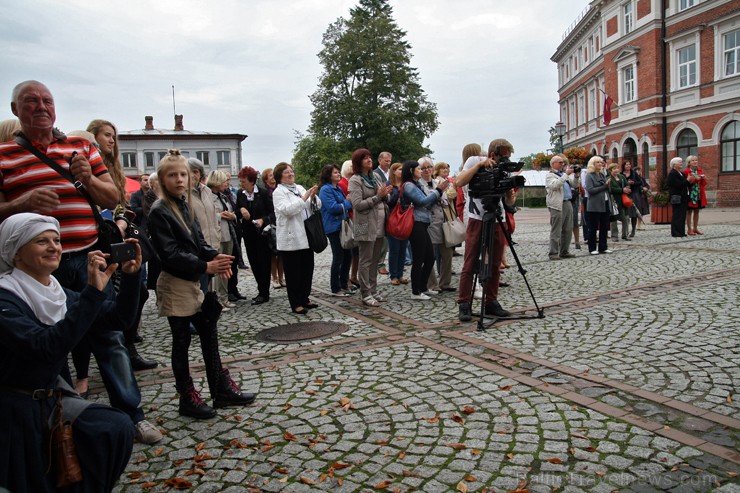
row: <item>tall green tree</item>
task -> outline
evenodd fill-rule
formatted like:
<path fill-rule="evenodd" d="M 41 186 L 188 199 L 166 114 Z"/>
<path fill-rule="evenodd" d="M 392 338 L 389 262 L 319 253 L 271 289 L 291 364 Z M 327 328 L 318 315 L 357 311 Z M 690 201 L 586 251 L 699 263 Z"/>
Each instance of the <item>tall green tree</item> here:
<path fill-rule="evenodd" d="M 355 148 L 367 147 L 375 157 L 382 151 L 392 152 L 395 160 L 416 158 L 432 152 L 422 144 L 439 126 L 436 104 L 429 102 L 419 82 L 418 71 L 411 66 L 411 46 L 405 39 L 407 33 L 398 27 L 392 16 L 392 9 L 387 0 L 359 0 L 359 5 L 350 10 L 350 19 L 340 18 L 329 26 L 323 37 L 323 48 L 318 55 L 324 71 L 320 78 L 318 88 L 310 98 L 314 108 L 307 134 L 298 134 L 294 162 L 299 178 L 316 177 L 321 166 L 327 162 L 307 160 L 325 157 L 335 163 L 348 158 Z"/>

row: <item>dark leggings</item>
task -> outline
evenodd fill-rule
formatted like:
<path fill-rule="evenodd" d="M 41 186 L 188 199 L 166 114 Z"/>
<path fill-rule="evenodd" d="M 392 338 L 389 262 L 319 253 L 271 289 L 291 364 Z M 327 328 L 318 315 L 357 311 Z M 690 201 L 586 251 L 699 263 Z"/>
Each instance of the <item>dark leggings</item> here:
<path fill-rule="evenodd" d="M 428 232 L 429 223 L 415 221 L 409 240 L 413 257 L 411 273 L 410 274 L 411 278 L 412 292 L 416 295 L 427 291 L 427 285 L 429 277 L 434 266 L 434 250 Z"/>
<path fill-rule="evenodd" d="M 213 395 L 217 388 L 218 376 L 222 368 L 218 342 L 217 327 L 209 325 L 201 311 L 191 316 L 185 317 L 167 316 L 173 339 L 171 362 L 173 374 L 175 378 L 177 391 L 183 394 L 190 385 L 190 376 L 188 355 L 191 339 L 190 327 L 191 321 L 195 328 L 200 338 L 202 354 L 205 365 L 210 390 Z"/>

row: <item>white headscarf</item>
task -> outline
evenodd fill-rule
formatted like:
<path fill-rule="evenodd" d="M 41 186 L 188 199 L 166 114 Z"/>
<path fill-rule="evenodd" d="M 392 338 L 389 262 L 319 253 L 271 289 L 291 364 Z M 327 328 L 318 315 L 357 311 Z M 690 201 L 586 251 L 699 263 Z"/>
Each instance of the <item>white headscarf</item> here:
<path fill-rule="evenodd" d="M 13 293 L 24 301 L 30 307 L 41 322 L 48 325 L 52 325 L 63 319 L 66 313 L 66 296 L 61 286 L 52 275 L 50 285 L 45 286 L 24 272 L 15 268 L 14 258 L 20 248 L 40 234 L 46 231 L 55 231 L 59 234 L 59 223 L 55 218 L 31 213 L 21 213 L 9 217 L 0 224 L 0 287 Z"/>

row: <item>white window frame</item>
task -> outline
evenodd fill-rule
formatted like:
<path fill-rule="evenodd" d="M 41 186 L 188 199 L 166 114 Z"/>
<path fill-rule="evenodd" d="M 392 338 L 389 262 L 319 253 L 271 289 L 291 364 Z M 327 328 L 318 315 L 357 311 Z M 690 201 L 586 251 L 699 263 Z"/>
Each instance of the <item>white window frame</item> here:
<path fill-rule="evenodd" d="M 683 89 L 697 85 L 698 68 L 697 65 L 697 50 L 696 44 L 693 43 L 676 50 L 677 70 L 677 85 L 679 89 Z M 686 54 L 686 59 L 682 61 L 682 55 Z M 693 58 L 687 58 L 692 55 L 690 54 L 693 49 Z"/>
<path fill-rule="evenodd" d="M 700 38 L 701 31 L 698 27 L 693 30 L 678 37 L 668 39 L 669 49 L 671 59 L 670 86 L 671 91 L 675 91 L 698 87 L 701 80 L 701 63 L 699 63 L 701 51 Z M 695 72 L 694 83 L 681 84 L 681 73 L 683 68 L 688 68 L 689 62 L 680 62 L 680 55 L 682 51 L 694 45 L 694 58 L 693 65 Z"/>
<path fill-rule="evenodd" d="M 578 96 L 577 116 L 578 124 L 581 125 L 585 124 L 586 120 L 585 109 L 585 91 L 579 91 Z"/>
<path fill-rule="evenodd" d="M 144 158 L 144 165 L 145 169 L 155 169 L 158 162 L 156 159 L 156 151 L 148 150 L 143 152 Z M 147 161 L 150 156 L 151 158 L 151 164 Z"/>
<path fill-rule="evenodd" d="M 588 103 L 589 109 L 587 117 L 587 120 L 591 120 L 596 118 L 597 114 L 597 106 L 598 108 L 597 101 L 598 101 L 597 96 L 597 91 L 595 87 L 590 87 L 589 92 Z"/>
<path fill-rule="evenodd" d="M 620 86 L 620 104 L 624 104 L 633 102 L 637 100 L 637 80 L 636 63 L 630 63 L 621 68 L 619 72 Z M 627 79 L 628 72 L 631 74 L 631 78 Z"/>
<path fill-rule="evenodd" d="M 596 56 L 595 43 L 595 39 L 594 35 L 591 35 L 588 40 L 588 51 L 587 49 L 589 59 L 589 63 L 593 62 Z"/>
<path fill-rule="evenodd" d="M 576 124 L 575 98 L 570 98 L 568 105 L 568 129 L 575 128 Z"/>
<path fill-rule="evenodd" d="M 204 166 L 210 166 L 210 151 L 204 150 L 200 151 L 196 151 L 196 158 L 202 162 Z"/>
<path fill-rule="evenodd" d="M 634 31 L 635 27 L 635 5 L 633 1 L 629 1 L 621 5 L 620 9 L 622 24 L 622 33 L 626 35 Z"/>
<path fill-rule="evenodd" d="M 137 169 L 137 153 L 134 151 L 127 151 L 121 153 L 121 164 L 124 169 Z"/>
<path fill-rule="evenodd" d="M 722 34 L 720 37 L 721 42 L 720 47 L 722 64 L 720 68 L 723 78 L 733 77 L 739 75 L 740 75 L 740 26 L 738 29 L 730 30 Z M 735 68 L 733 73 L 729 74 L 727 72 L 727 55 L 731 53 L 734 57 L 734 62 Z M 728 34 L 734 34 L 736 41 L 736 46 L 729 50 L 727 49 L 726 41 Z"/>
<path fill-rule="evenodd" d="M 678 11 L 680 12 L 692 7 L 696 4 L 695 0 L 679 0 L 678 3 Z"/>
<path fill-rule="evenodd" d="M 217 166 L 231 166 L 231 150 L 218 150 L 216 152 L 217 162 Z M 225 157 L 227 159 L 222 159 Z"/>

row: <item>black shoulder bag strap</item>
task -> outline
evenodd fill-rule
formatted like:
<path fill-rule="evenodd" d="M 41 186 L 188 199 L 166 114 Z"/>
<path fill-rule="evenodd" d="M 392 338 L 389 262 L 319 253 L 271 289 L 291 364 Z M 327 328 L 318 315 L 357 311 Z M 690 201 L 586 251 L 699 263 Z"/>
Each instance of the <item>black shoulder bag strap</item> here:
<path fill-rule="evenodd" d="M 72 183 L 78 192 L 86 199 L 90 206 L 96 221 L 101 228 L 104 221 L 98 210 L 97 206 L 84 185 L 72 175 L 69 171 L 64 169 L 57 163 L 35 147 L 28 141 L 21 132 L 15 138 L 16 143 L 24 148 L 33 154 L 64 178 Z"/>

